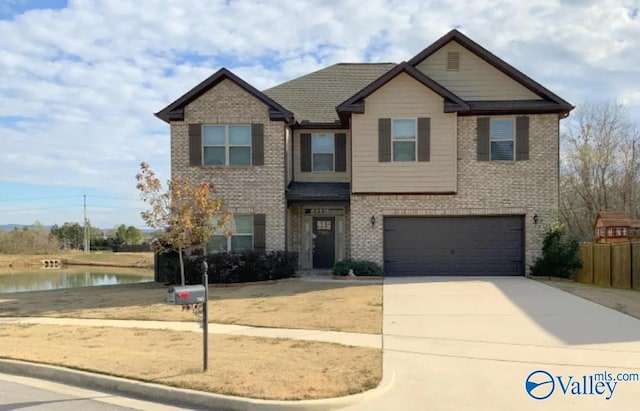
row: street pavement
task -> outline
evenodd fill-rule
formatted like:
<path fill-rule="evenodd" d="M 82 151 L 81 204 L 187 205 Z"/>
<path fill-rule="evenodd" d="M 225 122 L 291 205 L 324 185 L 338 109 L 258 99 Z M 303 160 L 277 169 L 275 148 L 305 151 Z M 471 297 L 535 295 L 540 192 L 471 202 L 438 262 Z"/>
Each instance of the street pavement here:
<path fill-rule="evenodd" d="M 0 411 L 9 411 L 26 409 L 37 411 L 110 411 L 140 410 L 157 411 L 172 411 L 185 410 L 185 408 L 179 408 L 156 403 L 132 399 L 112 394 L 79 388 L 42 380 L 0 373 Z"/>

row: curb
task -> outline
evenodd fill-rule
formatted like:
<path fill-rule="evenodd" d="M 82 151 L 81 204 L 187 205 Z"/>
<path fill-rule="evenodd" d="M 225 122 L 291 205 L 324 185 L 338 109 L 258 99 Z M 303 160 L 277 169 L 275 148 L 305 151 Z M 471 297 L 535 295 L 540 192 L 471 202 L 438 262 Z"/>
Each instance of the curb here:
<path fill-rule="evenodd" d="M 294 410 L 314 411 L 339 409 L 378 397 L 388 391 L 393 385 L 395 381 L 395 372 L 383 373 L 383 378 L 378 387 L 365 392 L 348 396 L 325 399 L 289 401 L 265 400 L 223 395 L 172 387 L 122 378 L 90 373 L 61 367 L 13 360 L 0 359 L 0 372 L 42 379 L 76 386 L 84 388 L 102 390 L 152 402 L 163 401 L 168 405 L 201 409 L 221 408 L 229 410 L 246 411 L 259 410 L 263 411 Z"/>

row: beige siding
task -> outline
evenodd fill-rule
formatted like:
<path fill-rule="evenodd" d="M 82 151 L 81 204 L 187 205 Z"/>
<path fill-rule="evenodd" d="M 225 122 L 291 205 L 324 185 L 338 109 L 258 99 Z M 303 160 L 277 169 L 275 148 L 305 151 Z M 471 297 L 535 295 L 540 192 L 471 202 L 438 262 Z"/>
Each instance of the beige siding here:
<path fill-rule="evenodd" d="M 293 147 L 294 161 L 294 180 L 300 182 L 349 182 L 351 177 L 351 141 L 348 130 L 295 130 L 294 133 Z M 314 133 L 344 133 L 347 135 L 346 142 L 346 172 L 302 172 L 300 159 L 301 155 L 300 134 L 305 133 L 313 134 Z"/>
<path fill-rule="evenodd" d="M 355 259 L 367 259 L 383 264 L 383 220 L 385 216 L 444 216 L 525 215 L 525 248 L 527 269 L 541 253 L 542 243 L 545 231 L 557 217 L 559 194 L 558 186 L 559 174 L 559 124 L 557 114 L 544 115 L 530 115 L 530 147 L 529 160 L 508 162 L 477 161 L 476 146 L 476 127 L 477 117 L 458 117 L 458 191 L 456 195 L 393 195 L 389 194 L 371 195 L 353 195 L 350 202 L 351 228 L 351 256 Z M 375 226 L 371 226 L 371 216 L 376 217 Z M 538 224 L 533 219 L 534 215 L 538 215 Z"/>
<path fill-rule="evenodd" d="M 522 100 L 541 99 L 538 95 L 518 83 L 455 41 L 451 41 L 429 57 L 416 66 L 419 70 L 463 99 L 472 101 L 483 100 Z M 460 52 L 460 70 L 446 70 L 447 52 Z"/>
<path fill-rule="evenodd" d="M 402 73 L 367 98 L 365 102 L 365 113 L 352 115 L 352 193 L 440 193 L 456 191 L 456 113 L 443 113 L 443 98 L 409 76 Z M 419 117 L 431 117 L 431 156 L 429 162 L 378 162 L 378 118 L 417 118 Z"/>
<path fill-rule="evenodd" d="M 224 80 L 185 107 L 185 121 L 176 121 L 171 123 L 171 171 L 173 176 L 180 175 L 194 182 L 208 181 L 214 184 L 216 196 L 223 200 L 226 211 L 235 214 L 266 214 L 266 250 L 283 250 L 285 246 L 285 219 L 286 213 L 284 187 L 285 183 L 285 127 L 283 121 L 270 121 L 267 106 L 231 81 Z M 219 124 L 243 124 L 260 123 L 264 124 L 264 166 L 211 167 L 201 166 L 195 167 L 189 166 L 189 146 L 188 123 Z"/>

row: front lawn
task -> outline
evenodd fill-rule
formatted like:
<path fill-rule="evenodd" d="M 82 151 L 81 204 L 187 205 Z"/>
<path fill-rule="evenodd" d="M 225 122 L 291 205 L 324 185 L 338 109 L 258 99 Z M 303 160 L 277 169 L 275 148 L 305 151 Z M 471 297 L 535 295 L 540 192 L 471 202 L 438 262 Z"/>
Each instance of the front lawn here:
<path fill-rule="evenodd" d="M 368 284 L 308 282 L 297 279 L 290 279 L 269 283 L 224 287 L 210 286 L 210 322 L 270 327 L 327 330 L 380 334 L 382 329 L 382 284 Z M 142 283 L 111 286 L 0 294 L 0 316 L 30 316 L 173 321 L 194 321 L 193 314 L 178 307 L 165 304 L 167 287 L 156 283 Z"/>
<path fill-rule="evenodd" d="M 173 386 L 217 393 L 267 399 L 314 399 L 347 395 L 375 388 L 382 378 L 382 355 L 379 349 L 355 347 L 329 343 L 237 336 L 209 335 L 209 370 L 202 373 L 202 337 L 200 333 L 159 330 L 40 325 L 0 325 L 0 357 L 50 364 Z"/>

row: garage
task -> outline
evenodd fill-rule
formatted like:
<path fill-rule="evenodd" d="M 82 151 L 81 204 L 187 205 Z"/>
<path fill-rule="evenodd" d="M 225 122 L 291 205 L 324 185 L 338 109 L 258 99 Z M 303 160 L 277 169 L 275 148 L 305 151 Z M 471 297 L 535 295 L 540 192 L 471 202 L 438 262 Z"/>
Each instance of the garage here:
<path fill-rule="evenodd" d="M 384 217 L 384 269 L 387 276 L 524 276 L 524 216 L 475 216 L 473 217 Z"/>

